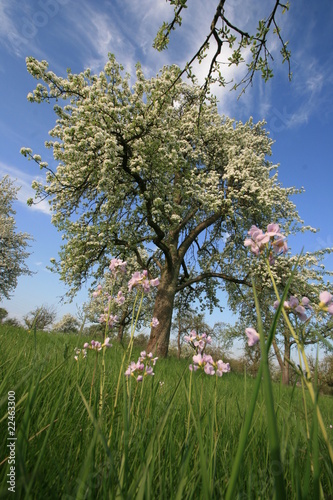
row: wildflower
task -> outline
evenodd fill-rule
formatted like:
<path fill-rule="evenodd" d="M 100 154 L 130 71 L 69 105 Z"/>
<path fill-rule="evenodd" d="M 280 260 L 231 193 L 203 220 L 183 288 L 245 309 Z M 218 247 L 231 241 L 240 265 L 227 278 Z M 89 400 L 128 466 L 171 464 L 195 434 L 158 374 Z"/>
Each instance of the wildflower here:
<path fill-rule="evenodd" d="M 285 301 L 283 305 L 284 308 L 288 311 L 293 312 L 298 316 L 301 321 L 305 321 L 307 320 L 306 309 L 312 309 L 311 305 L 310 304 L 310 300 L 306 297 L 301 298 L 301 303 L 299 303 L 299 300 L 294 296 L 290 296 L 289 301 Z M 273 305 L 274 308 L 277 309 L 279 305 L 280 301 L 275 301 Z"/>
<path fill-rule="evenodd" d="M 100 285 L 98 285 L 96 291 L 95 290 L 92 294 L 92 296 L 95 298 L 99 296 L 102 292 L 102 286 Z"/>
<path fill-rule="evenodd" d="M 157 318 L 155 317 L 153 317 L 151 322 L 151 326 L 154 328 L 158 326 L 159 322 Z"/>
<path fill-rule="evenodd" d="M 152 353 L 147 354 L 146 351 L 142 351 L 139 358 L 137 362 L 132 361 L 127 369 L 123 375 L 128 376 L 136 377 L 137 382 L 141 382 L 144 376 L 154 376 L 153 365 L 154 367 L 158 358 L 154 358 Z"/>
<path fill-rule="evenodd" d="M 120 259 L 118 259 L 114 258 L 113 260 L 112 258 L 109 266 L 110 271 L 115 277 L 117 274 L 118 269 L 123 273 L 127 272 L 126 271 L 126 268 L 127 262 Z"/>
<path fill-rule="evenodd" d="M 199 353 L 199 354 L 193 356 L 193 364 L 190 364 L 189 367 L 190 371 L 196 371 L 201 368 L 208 375 L 212 375 L 216 374 L 218 377 L 222 377 L 223 373 L 230 372 L 230 367 L 229 363 L 225 363 L 221 360 L 216 361 L 215 363 L 211 355 L 203 354 Z"/>
<path fill-rule="evenodd" d="M 157 278 L 153 278 L 155 279 L 150 280 L 150 285 L 153 287 L 157 287 L 159 284 L 159 279 Z"/>
<path fill-rule="evenodd" d="M 262 230 L 253 225 L 248 232 L 250 236 L 250 238 L 245 239 L 244 243 L 245 247 L 250 246 L 250 250 L 256 255 L 258 255 L 269 241 L 270 237 L 269 236 L 264 234 Z"/>
<path fill-rule="evenodd" d="M 320 293 L 319 298 L 320 298 L 319 309 L 332 315 L 333 315 L 333 297 L 329 292 L 325 291 Z"/>
<path fill-rule="evenodd" d="M 184 337 L 184 340 L 190 344 L 197 352 L 203 352 L 207 344 L 211 344 L 212 342 L 211 336 L 207 336 L 207 334 L 205 333 L 201 334 L 203 335 L 198 335 L 194 330 L 192 330 L 189 335 Z"/>
<path fill-rule="evenodd" d="M 120 290 L 117 295 L 117 299 L 116 297 L 115 301 L 118 305 L 122 305 L 124 303 L 125 299 L 125 298 L 121 290 Z"/>
<path fill-rule="evenodd" d="M 153 364 L 153 366 L 155 365 L 157 360 L 158 360 L 158 357 L 153 358 L 153 354 L 151 353 L 150 352 L 147 356 Z"/>
<path fill-rule="evenodd" d="M 104 341 L 103 343 L 99 342 L 100 341 L 91 340 L 90 344 L 86 342 L 83 347 L 86 351 L 87 349 L 91 350 L 94 350 L 98 352 L 102 350 L 103 347 L 107 347 L 108 348 L 112 347 L 112 344 L 110 343 L 110 339 L 108 336 Z"/>
<path fill-rule="evenodd" d="M 269 259 L 271 264 L 275 263 L 274 262 L 274 255 L 278 255 L 282 253 L 286 253 L 288 249 L 285 236 L 280 233 L 280 229 L 278 224 L 274 223 L 270 223 L 267 227 L 267 232 L 265 233 L 254 225 L 253 224 L 247 234 L 251 237 L 245 239 L 244 244 L 246 247 L 250 247 L 251 252 L 258 256 L 265 248 L 269 248 Z M 267 246 L 270 242 L 271 247 Z"/>
<path fill-rule="evenodd" d="M 248 338 L 248 346 L 252 347 L 253 346 L 260 340 L 260 336 L 259 335 L 256 331 L 255 329 L 250 327 L 251 328 L 246 328 L 245 332 Z"/>
<path fill-rule="evenodd" d="M 208 363 L 204 366 L 204 370 L 207 375 L 214 375 L 215 373 L 214 367 L 209 363 Z"/>
<path fill-rule="evenodd" d="M 225 363 L 221 360 L 218 360 L 216 364 L 216 369 L 217 367 L 216 374 L 217 376 L 222 377 L 223 373 L 227 373 L 231 371 L 230 365 L 229 363 Z"/>
<path fill-rule="evenodd" d="M 118 316 L 116 315 L 111 315 L 113 314 L 108 315 L 106 312 L 105 314 L 101 314 L 99 321 L 100 323 L 104 323 L 108 322 L 108 326 L 109 325 L 111 329 L 118 320 Z"/>
<path fill-rule="evenodd" d="M 86 358 L 87 354 L 86 348 L 81 349 L 77 348 L 75 348 L 75 354 L 74 359 L 78 362 L 80 357 Z"/>
<path fill-rule="evenodd" d="M 145 270 L 142 273 L 138 272 L 138 271 L 134 273 L 128 283 L 128 288 L 130 292 L 134 287 L 142 286 L 144 292 L 148 293 L 149 292 L 151 287 L 155 287 L 159 285 L 159 279 L 157 278 L 150 280 L 148 278 L 148 272 L 149 271 Z"/>

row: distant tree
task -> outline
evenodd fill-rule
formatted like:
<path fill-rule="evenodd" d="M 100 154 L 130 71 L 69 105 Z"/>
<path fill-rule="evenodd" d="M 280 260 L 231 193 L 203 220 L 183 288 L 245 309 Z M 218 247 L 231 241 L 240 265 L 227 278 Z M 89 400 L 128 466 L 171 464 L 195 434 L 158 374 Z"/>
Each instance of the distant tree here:
<path fill-rule="evenodd" d="M 15 318 L 7 318 L 2 324 L 7 326 L 16 327 L 20 327 L 21 325 L 19 321 Z"/>
<path fill-rule="evenodd" d="M 274 37 L 280 47 L 282 63 L 287 62 L 289 70 L 288 75 L 291 80 L 290 58 L 291 54 L 288 48 L 288 42 L 283 40 L 282 33 L 277 20 L 280 12 L 285 13 L 289 8 L 289 2 L 283 3 L 278 0 L 270 0 L 261 4 L 256 29 L 248 24 L 251 17 L 250 13 L 246 17 L 247 25 L 241 26 L 230 21 L 230 9 L 238 9 L 244 7 L 238 1 L 235 6 L 234 0 L 217 0 L 215 13 L 206 31 L 205 37 L 198 41 L 198 45 L 186 63 L 178 78 L 185 74 L 191 79 L 195 80 L 194 61 L 201 63 L 206 57 L 209 62 L 209 68 L 205 77 L 205 82 L 203 86 L 203 95 L 207 94 L 212 83 L 217 83 L 222 86 L 228 86 L 223 69 L 227 66 L 246 66 L 246 71 L 242 78 L 237 82 L 232 81 L 233 88 L 243 87 L 243 91 L 252 83 L 255 75 L 258 71 L 264 80 L 268 81 L 273 75 L 271 63 L 273 59 L 269 46 L 274 46 Z M 153 45 L 157 50 L 161 51 L 167 48 L 172 32 L 182 24 L 182 16 L 186 14 L 184 9 L 189 9 L 188 17 L 195 7 L 191 1 L 188 5 L 187 0 L 167 0 L 174 8 L 174 16 L 170 22 L 163 22 L 158 32 Z M 229 57 L 224 56 L 224 52 L 229 50 Z M 202 8 L 201 2 L 197 2 L 198 8 Z M 243 8 L 252 9 L 251 4 Z M 195 24 L 192 30 L 196 30 Z M 209 52 L 214 47 L 213 51 Z"/>
<path fill-rule="evenodd" d="M 0 323 L 2 323 L 4 319 L 8 316 L 8 311 L 5 309 L 4 308 L 0 308 Z"/>
<path fill-rule="evenodd" d="M 61 320 L 53 325 L 52 330 L 56 332 L 65 333 L 77 333 L 80 326 L 80 323 L 78 319 L 74 316 L 72 314 L 68 313 L 63 316 Z"/>
<path fill-rule="evenodd" d="M 0 300 L 3 298 L 9 298 L 11 292 L 16 288 L 18 277 L 22 275 L 31 275 L 32 273 L 24 263 L 30 253 L 26 251 L 28 245 L 28 241 L 32 239 L 27 233 L 17 232 L 14 216 L 16 212 L 12 207 L 14 201 L 18 190 L 8 176 L 4 176 L 0 181 Z"/>
<path fill-rule="evenodd" d="M 24 322 L 28 329 L 36 328 L 36 330 L 43 330 L 50 326 L 55 320 L 56 316 L 56 312 L 53 307 L 45 305 L 36 308 L 23 317 Z"/>
<path fill-rule="evenodd" d="M 71 288 L 69 295 L 74 294 L 89 277 L 101 278 L 112 257 L 135 256 L 142 269 L 147 269 L 150 277 L 155 277 L 156 265 L 161 276 L 155 299 L 153 316 L 159 320 L 159 326 L 152 328 L 148 348 L 159 356 L 167 356 L 175 296 L 191 286 L 198 300 L 203 295 L 217 301 L 217 293 L 229 282 L 250 286 L 249 275 L 251 264 L 243 245 L 247 230 L 253 224 L 264 226 L 273 221 L 280 222 L 287 233 L 296 232 L 302 222 L 290 197 L 300 190 L 282 188 L 275 171 L 277 167 L 268 162 L 272 142 L 261 123 L 255 124 L 250 120 L 244 124 L 219 115 L 215 98 L 211 97 L 202 104 L 200 88 L 188 85 L 179 80 L 169 91 L 170 83 L 181 73 L 178 67 L 164 68 L 156 78 L 147 80 L 138 65 L 136 83 L 130 88 L 128 75 L 123 77 L 121 67 L 111 54 L 103 72 L 96 76 L 88 70 L 78 75 L 68 74 L 66 79 L 49 72 L 47 63 L 27 58 L 27 68 L 31 75 L 45 83 L 38 83 L 34 93 L 28 95 L 28 100 L 38 102 L 65 99 L 65 106 L 56 105 L 57 124 L 50 133 L 54 140 L 46 142 L 59 166 L 54 170 L 29 148 L 22 148 L 21 152 L 47 171 L 46 183 L 33 182 L 37 199 L 49 197 L 53 214 L 52 222 L 63 233 L 66 241 L 60 252 L 59 262 L 54 261 L 54 268 Z M 141 249 L 146 249 L 148 258 L 141 258 Z M 239 261 L 234 263 L 236 253 Z"/>
<path fill-rule="evenodd" d="M 172 325 L 172 333 L 176 336 L 177 340 L 178 358 L 182 357 L 181 356 L 181 352 L 183 343 L 184 336 L 188 335 L 193 329 L 198 335 L 205 333 L 208 335 L 212 335 L 212 330 L 210 326 L 204 321 L 204 314 L 199 314 L 193 309 L 189 307 L 179 307 L 179 303 L 178 308 L 174 317 Z"/>

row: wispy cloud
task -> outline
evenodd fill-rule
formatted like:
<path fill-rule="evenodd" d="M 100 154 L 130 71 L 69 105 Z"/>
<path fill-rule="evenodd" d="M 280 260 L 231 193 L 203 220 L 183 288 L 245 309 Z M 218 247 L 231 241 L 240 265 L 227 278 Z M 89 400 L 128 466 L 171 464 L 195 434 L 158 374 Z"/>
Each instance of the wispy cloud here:
<path fill-rule="evenodd" d="M 61 13 L 63 13 L 64 8 L 70 0 L 52 0 L 52 2 L 39 2 L 35 3 L 25 2 L 14 2 L 10 0 L 2 0 L 0 7 L 1 24 L 0 27 L 0 42 L 10 53 L 20 57 L 26 56 L 27 48 L 33 49 L 37 52 L 41 52 L 38 48 L 38 36 L 43 29 L 50 28 L 50 22 Z"/>
<path fill-rule="evenodd" d="M 27 200 L 34 197 L 34 191 L 31 186 L 32 181 L 36 179 L 35 178 L 23 172 L 17 168 L 7 165 L 0 161 L 0 176 L 9 175 L 19 189 L 17 193 L 17 198 L 18 202 L 27 207 L 27 210 L 33 210 L 41 212 L 48 215 L 51 215 L 49 204 L 46 200 L 40 202 L 30 207 L 27 206 Z"/>

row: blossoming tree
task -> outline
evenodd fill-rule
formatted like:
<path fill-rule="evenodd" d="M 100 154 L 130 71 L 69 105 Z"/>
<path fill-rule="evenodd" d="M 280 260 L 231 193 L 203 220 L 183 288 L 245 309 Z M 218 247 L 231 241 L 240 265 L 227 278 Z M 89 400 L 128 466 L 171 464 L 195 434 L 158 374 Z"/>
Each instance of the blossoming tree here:
<path fill-rule="evenodd" d="M 37 200 L 48 196 L 53 213 L 52 222 L 62 232 L 65 241 L 58 262 L 54 261 L 54 267 L 69 286 L 69 295 L 73 295 L 88 278 L 102 276 L 112 256 L 124 258 L 135 255 L 141 267 L 154 277 L 158 267 L 160 274 L 153 315 L 159 320 L 159 326 L 152 328 L 148 349 L 162 357 L 167 354 L 175 295 L 190 287 L 197 297 L 207 297 L 209 301 L 216 300 L 216 292 L 228 283 L 249 284 L 246 251 L 242 242 L 251 224 L 267 225 L 271 220 L 279 221 L 285 234 L 295 231 L 301 221 L 290 197 L 298 191 L 293 188 L 284 189 L 278 182 L 275 166 L 267 161 L 272 142 L 261 123 L 241 123 L 220 115 L 213 96 L 202 103 L 200 87 L 184 84 L 180 79 L 170 88 L 170 82 L 175 80 L 180 71 L 177 66 L 166 67 L 154 78 L 146 79 L 141 69 L 137 67 L 135 83 L 130 87 L 130 75 L 123 76 L 121 67 L 112 55 L 99 75 L 92 75 L 90 70 L 63 78 L 49 71 L 47 62 L 27 58 L 27 68 L 31 75 L 40 81 L 28 98 L 31 102 L 55 101 L 56 125 L 50 132 L 51 138 L 45 145 L 52 150 L 56 167 L 50 166 L 28 148 L 22 148 L 22 153 L 39 164 L 46 172 L 46 183 L 34 182 Z M 148 257 L 142 257 L 144 247 Z M 234 264 L 235 254 L 240 261 Z M 58 103 L 64 98 L 64 106 Z"/>
<path fill-rule="evenodd" d="M 292 276 L 288 297 L 282 305 L 301 340 L 303 346 L 321 344 L 325 349 L 328 341 L 333 340 L 333 324 L 332 320 L 333 308 L 327 310 L 332 314 L 322 314 L 319 305 L 322 290 L 328 290 L 332 287 L 330 280 L 333 272 L 325 268 L 323 261 L 326 255 L 332 252 L 332 247 L 311 252 L 305 252 L 300 255 L 292 255 L 288 248 L 286 239 L 271 230 L 279 226 L 275 224 L 270 224 L 266 233 L 253 226 L 249 231 L 243 245 L 250 249 L 249 257 L 252 261 L 251 274 L 255 283 L 263 322 L 267 334 L 278 305 L 271 280 L 272 274 L 281 297 L 290 277 Z M 253 327 L 245 327 L 249 325 L 257 326 L 257 313 L 253 296 L 253 291 L 244 287 L 241 291 L 235 284 L 228 283 L 229 306 L 240 313 L 238 323 L 229 329 L 229 333 L 236 338 L 244 338 L 244 330 L 248 338 L 248 345 L 253 346 L 258 340 L 258 335 Z M 296 347 L 297 343 L 284 319 L 280 318 L 274 338 L 272 342 L 275 356 L 281 370 L 283 383 L 288 385 L 290 378 L 290 367 L 292 348 Z M 269 271 L 264 258 L 269 240 L 271 236 L 275 236 L 275 246 L 277 253 L 281 253 L 277 259 L 272 253 L 269 257 L 270 265 Z M 237 300 L 241 293 L 242 299 Z M 234 262 L 238 262 L 237 255 Z"/>
<path fill-rule="evenodd" d="M 8 176 L 4 176 L 0 181 L 0 300 L 3 298 L 9 298 L 11 292 L 16 288 L 19 275 L 30 275 L 31 273 L 25 263 L 26 258 L 30 255 L 27 249 L 29 240 L 31 240 L 31 236 L 26 233 L 16 232 L 16 225 L 14 217 L 15 211 L 12 206 L 17 194 L 18 190 Z"/>

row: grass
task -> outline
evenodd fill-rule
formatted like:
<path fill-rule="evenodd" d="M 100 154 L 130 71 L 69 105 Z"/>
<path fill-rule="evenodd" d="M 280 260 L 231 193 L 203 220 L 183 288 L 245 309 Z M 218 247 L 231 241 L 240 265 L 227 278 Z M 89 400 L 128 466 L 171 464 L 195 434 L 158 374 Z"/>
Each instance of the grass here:
<path fill-rule="evenodd" d="M 257 380 L 230 372 L 219 379 L 188 371 L 189 361 L 171 358 L 157 361 L 154 377 L 145 377 L 142 384 L 122 376 L 117 386 L 124 350 L 116 343 L 104 353 L 106 375 L 102 401 L 103 406 L 100 411 L 101 352 L 98 356 L 94 384 L 90 387 L 95 366 L 95 352 L 88 352 L 87 358 L 75 363 L 74 349 L 90 339 L 39 332 L 29 334 L 23 329 L 1 326 L 0 331 L 0 436 L 8 436 L 7 391 L 16 391 L 16 433 L 15 466 L 17 498 L 39 498 L 84 499 L 89 498 L 150 499 L 225 498 L 241 433 Z M 270 452 L 269 435 L 264 389 L 261 383 L 255 406 L 233 498 L 266 499 L 276 496 L 275 478 L 282 475 L 287 499 L 331 498 L 333 488 L 333 468 L 326 444 L 322 438 L 313 405 L 307 392 L 305 408 L 300 388 L 271 384 L 279 440 L 280 460 L 273 460 Z M 333 397 L 320 395 L 318 402 L 331 445 L 333 443 Z M 1 497 L 7 498 L 8 448 L 2 439 L 0 461 Z M 134 347 L 131 359 L 136 360 L 140 351 Z"/>

